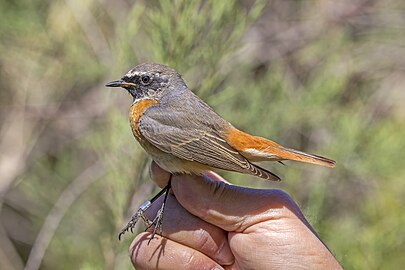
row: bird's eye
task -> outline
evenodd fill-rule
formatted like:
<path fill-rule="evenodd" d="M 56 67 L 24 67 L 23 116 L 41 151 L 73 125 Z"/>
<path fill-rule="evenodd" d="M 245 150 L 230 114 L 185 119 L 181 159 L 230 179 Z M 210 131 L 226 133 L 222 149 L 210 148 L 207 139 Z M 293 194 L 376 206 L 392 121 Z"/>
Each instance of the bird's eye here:
<path fill-rule="evenodd" d="M 151 83 L 151 77 L 147 75 L 143 75 L 141 78 L 141 81 L 143 85 L 147 85 Z"/>

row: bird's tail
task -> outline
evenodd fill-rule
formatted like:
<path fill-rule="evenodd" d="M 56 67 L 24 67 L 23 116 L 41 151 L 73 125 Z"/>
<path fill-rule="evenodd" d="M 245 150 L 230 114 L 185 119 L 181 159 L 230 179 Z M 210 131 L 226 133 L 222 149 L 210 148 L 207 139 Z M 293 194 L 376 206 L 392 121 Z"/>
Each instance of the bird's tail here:
<path fill-rule="evenodd" d="M 291 160 L 298 161 L 315 164 L 332 168 L 335 167 L 336 163 L 334 160 L 329 159 L 325 157 L 320 156 L 303 152 L 293 149 L 283 147 L 279 147 L 281 151 L 277 151 L 277 155 L 283 160 Z"/>
<path fill-rule="evenodd" d="M 285 147 L 265 138 L 250 135 L 234 128 L 231 129 L 227 138 L 228 143 L 237 150 L 251 162 L 264 161 L 272 161 L 291 160 L 315 164 L 334 168 L 336 163 L 335 161 L 321 156 L 310 154 Z"/>

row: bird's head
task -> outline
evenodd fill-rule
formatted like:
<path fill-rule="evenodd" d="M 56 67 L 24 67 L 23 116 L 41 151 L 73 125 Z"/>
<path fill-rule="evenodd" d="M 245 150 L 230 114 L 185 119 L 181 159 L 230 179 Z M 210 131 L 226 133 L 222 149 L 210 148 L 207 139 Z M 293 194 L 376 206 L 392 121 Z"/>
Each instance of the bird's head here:
<path fill-rule="evenodd" d="M 151 63 L 145 63 L 136 66 L 128 72 L 119 80 L 113 81 L 105 85 L 108 87 L 121 87 L 127 90 L 133 97 L 134 101 L 144 99 L 154 99 L 158 100 L 169 91 L 174 88 L 185 85 L 184 82 L 180 76 L 175 70 L 164 65 Z"/>

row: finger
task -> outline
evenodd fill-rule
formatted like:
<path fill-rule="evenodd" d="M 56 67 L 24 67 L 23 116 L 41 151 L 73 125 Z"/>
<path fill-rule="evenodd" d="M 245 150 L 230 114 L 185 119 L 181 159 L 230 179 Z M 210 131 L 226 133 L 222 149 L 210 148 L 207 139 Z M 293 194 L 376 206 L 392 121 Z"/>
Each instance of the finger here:
<path fill-rule="evenodd" d="M 161 188 L 165 187 L 167 184 L 170 178 L 170 173 L 164 170 L 154 161 L 152 161 L 149 171 L 150 176 L 152 180 L 153 181 Z M 211 171 L 208 171 L 204 174 L 207 176 L 211 179 L 228 183 L 230 182 L 228 182 L 216 173 Z"/>
<path fill-rule="evenodd" d="M 297 218 L 305 222 L 304 218 L 298 207 L 286 193 L 279 190 L 269 190 L 246 188 L 230 185 L 220 181 L 214 181 L 206 176 L 180 175 L 172 177 L 172 188 L 177 199 L 184 208 L 191 213 L 210 223 L 220 227 L 225 230 L 232 231 L 241 232 L 250 226 L 270 219 L 287 218 Z"/>
<path fill-rule="evenodd" d="M 231 185 L 228 181 L 223 178 L 218 174 L 212 171 L 208 171 L 204 173 L 204 177 L 206 177 L 212 180 L 217 181 L 223 182 L 228 184 Z"/>
<path fill-rule="evenodd" d="M 223 269 L 220 265 L 207 256 L 191 248 L 166 238 L 156 235 L 154 239 L 153 239 L 148 246 L 149 237 L 151 236 L 149 232 L 145 232 L 140 234 L 136 237 L 131 245 L 130 250 L 131 261 L 136 269 Z"/>
<path fill-rule="evenodd" d="M 160 168 L 156 162 L 154 161 L 152 161 L 149 172 L 152 180 L 153 181 L 161 188 L 165 187 L 167 184 L 170 178 L 170 173 Z"/>
<path fill-rule="evenodd" d="M 173 195 L 169 195 L 164 212 L 163 227 L 163 236 L 173 241 L 193 249 L 198 250 L 218 263 L 222 265 L 229 265 L 234 262 L 234 258 L 229 246 L 227 235 L 227 233 L 221 229 L 192 215 L 181 206 Z M 160 198 L 160 200 L 156 201 L 150 209 L 145 214 L 149 219 L 153 219 L 156 215 L 162 204 L 164 198 Z M 153 230 L 153 226 L 147 231 L 152 232 Z M 154 238 L 151 242 L 155 242 Z"/>
<path fill-rule="evenodd" d="M 278 219 L 259 223 L 249 227 L 242 233 L 229 232 L 229 242 L 233 253 L 235 257 L 235 265 L 238 265 L 239 269 L 280 269 L 280 265 L 288 265 L 287 269 L 293 269 L 297 268 L 304 269 L 342 269 L 338 264 L 336 260 L 324 244 L 299 219 Z M 247 247 L 254 246 L 254 249 L 247 249 Z"/>

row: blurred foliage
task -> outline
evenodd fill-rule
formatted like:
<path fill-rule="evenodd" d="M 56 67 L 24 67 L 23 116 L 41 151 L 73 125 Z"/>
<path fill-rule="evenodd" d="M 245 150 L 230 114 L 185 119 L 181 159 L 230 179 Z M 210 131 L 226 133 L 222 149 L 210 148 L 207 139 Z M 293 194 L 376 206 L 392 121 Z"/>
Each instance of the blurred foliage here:
<path fill-rule="evenodd" d="M 298 202 L 312 225 L 345 268 L 352 269 L 400 269 L 405 263 L 405 216 L 402 211 L 405 204 L 405 171 L 404 70 L 405 4 L 400 0 L 312 1 L 166 1 L 24 0 L 16 1 L 0 0 L 0 37 L 0 269 L 22 269 L 28 260 L 27 269 L 132 269 L 126 252 L 132 237 L 118 243 L 117 232 L 140 203 L 156 190 L 148 178 L 148 158 L 133 138 L 128 124 L 127 113 L 131 100 L 124 92 L 104 88 L 104 83 L 119 77 L 140 62 L 157 62 L 172 66 L 181 73 L 190 87 L 234 125 L 248 132 L 270 138 L 294 148 L 327 156 L 337 160 L 338 166 L 334 170 L 289 162 L 286 166 L 264 163 L 284 178 L 284 182 L 275 184 L 232 173 L 223 173 L 230 181 L 243 186 L 284 189 Z"/>

